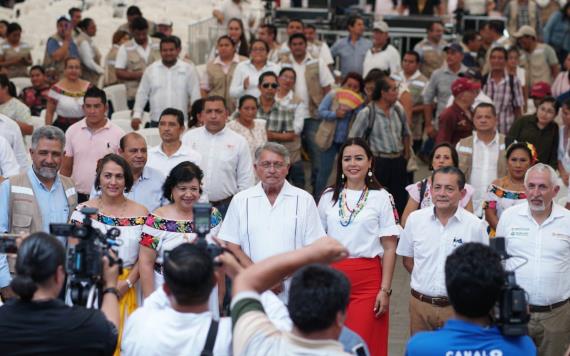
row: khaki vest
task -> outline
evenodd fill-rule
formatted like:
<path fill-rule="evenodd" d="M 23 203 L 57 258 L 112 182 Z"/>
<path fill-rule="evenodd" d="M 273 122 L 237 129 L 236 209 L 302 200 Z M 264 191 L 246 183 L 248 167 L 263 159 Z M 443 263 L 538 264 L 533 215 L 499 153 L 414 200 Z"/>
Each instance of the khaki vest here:
<path fill-rule="evenodd" d="M 160 53 L 159 40 L 153 37 L 148 44 L 151 50 L 147 62 L 141 57 L 136 49 L 136 44 L 133 39 L 124 44 L 127 52 L 127 70 L 133 72 L 144 71 L 148 65 L 152 64 L 155 61 L 161 59 Z M 135 98 L 140 80 L 127 80 L 122 82 L 127 86 L 127 96 L 130 101 Z"/>
<path fill-rule="evenodd" d="M 209 96 L 222 96 L 226 101 L 229 112 L 233 112 L 235 109 L 235 104 L 234 100 L 230 98 L 229 89 L 237 63 L 233 62 L 231 63 L 227 74 L 225 74 L 221 67 L 212 60 L 206 65 L 206 73 L 208 78 L 208 82 L 210 87 Z M 240 63 L 248 58 L 241 56 L 239 57 Z"/>
<path fill-rule="evenodd" d="M 9 233 L 18 233 L 22 232 L 28 234 L 43 230 L 43 221 L 40 209 L 34 196 L 32 185 L 26 173 L 9 178 L 11 188 L 9 202 L 10 206 L 9 217 Z M 68 204 L 69 208 L 69 218 L 77 205 L 78 199 L 73 181 L 69 178 L 64 176 L 58 175 L 61 180 Z"/>
<path fill-rule="evenodd" d="M 118 80 L 116 76 L 115 67 L 115 62 L 119 47 L 114 45 L 106 56 L 104 70 L 105 68 L 104 79 L 104 86 L 109 86 L 118 83 Z"/>
<path fill-rule="evenodd" d="M 19 49 L 17 52 L 9 43 L 3 43 L 2 48 L 3 56 L 4 60 L 12 60 L 18 58 L 25 58 L 29 56 L 31 52 L 31 48 L 28 44 L 20 42 Z M 6 67 L 7 73 L 6 73 L 9 78 L 20 77 L 29 77 L 28 69 L 28 65 L 20 62 L 19 63 L 10 65 L 11 66 Z"/>
<path fill-rule="evenodd" d="M 75 38 L 76 45 L 78 50 L 83 42 L 87 41 L 92 48 L 94 53 L 94 60 L 97 64 L 101 65 L 101 56 L 100 52 L 97 47 L 94 46 L 89 36 L 85 32 L 80 31 L 79 36 L 78 34 Z M 96 86 L 97 86 L 100 75 L 96 72 L 90 69 L 81 62 L 81 69 L 82 73 L 81 77 Z"/>
<path fill-rule="evenodd" d="M 445 53 L 437 51 L 432 44 L 429 43 L 426 38 L 426 40 L 422 41 L 423 53 L 423 58 L 422 63 L 420 69 L 421 73 L 425 75 L 428 78 L 430 78 L 432 73 L 436 70 L 442 67 L 445 59 Z"/>
<path fill-rule="evenodd" d="M 53 71 L 54 78 L 57 80 L 62 76 L 64 68 L 64 60 L 59 61 L 55 61 L 48 53 L 47 48 L 47 44 L 44 56 L 43 65 L 46 71 Z M 61 44 L 64 40 L 56 33 L 48 38 L 46 42 L 52 39 L 56 41 Z"/>
<path fill-rule="evenodd" d="M 281 142 L 282 145 L 287 148 L 290 154 L 290 163 L 293 164 L 301 160 L 301 149 L 302 145 L 300 136 L 296 135 L 295 139 L 293 141 L 285 142 Z M 294 96 L 289 103 L 289 105 L 294 105 L 296 106 L 302 103 L 302 100 L 296 96 Z"/>
<path fill-rule="evenodd" d="M 472 165 L 473 151 L 473 147 L 474 137 L 470 136 L 460 140 L 457 146 L 457 150 L 459 158 L 459 168 L 463 171 L 468 182 L 470 183 Z M 506 176 L 507 172 L 506 152 L 505 141 L 505 137 L 503 134 L 499 134 L 499 151 L 498 158 L 497 177 L 500 178 Z"/>
<path fill-rule="evenodd" d="M 519 26 L 517 26 L 518 13 L 519 7 L 518 0 L 511 0 L 509 4 L 508 3 L 510 13 L 510 17 L 509 17 L 507 26 L 509 34 L 512 35 L 517 32 Z M 532 0 L 528 0 L 528 13 L 529 25 L 534 28 L 537 20 L 537 4 Z"/>
<path fill-rule="evenodd" d="M 324 96 L 323 93 L 322 88 L 320 85 L 320 80 L 319 63 L 317 59 L 306 64 L 305 71 L 305 79 L 309 96 L 309 103 L 308 103 L 309 112 L 312 118 L 318 118 L 318 108 Z M 287 64 L 291 65 L 292 63 L 290 56 L 286 55 L 281 57 L 280 64 Z"/>

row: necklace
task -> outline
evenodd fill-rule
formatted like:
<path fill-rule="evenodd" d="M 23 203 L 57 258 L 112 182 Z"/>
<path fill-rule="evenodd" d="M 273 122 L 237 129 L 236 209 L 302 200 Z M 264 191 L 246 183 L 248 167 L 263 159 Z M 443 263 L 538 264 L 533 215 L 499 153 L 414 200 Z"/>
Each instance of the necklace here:
<path fill-rule="evenodd" d="M 339 212 L 340 224 L 344 227 L 346 227 L 352 223 L 356 217 L 366 204 L 369 192 L 368 187 L 365 187 L 360 196 L 354 208 L 350 209 L 346 195 L 346 190 L 348 189 L 343 189 L 340 195 L 339 200 Z"/>
<path fill-rule="evenodd" d="M 97 212 L 100 214 L 110 216 L 115 215 L 119 215 L 117 214 L 110 214 L 107 212 L 105 212 L 106 208 L 104 204 L 103 205 L 103 200 L 101 196 L 98 199 L 98 205 L 97 207 L 99 211 Z M 124 198 L 123 202 L 120 205 L 118 210 L 116 210 L 122 214 L 124 212 L 127 202 L 127 198 Z M 121 216 L 114 216 L 117 217 L 123 217 Z"/>

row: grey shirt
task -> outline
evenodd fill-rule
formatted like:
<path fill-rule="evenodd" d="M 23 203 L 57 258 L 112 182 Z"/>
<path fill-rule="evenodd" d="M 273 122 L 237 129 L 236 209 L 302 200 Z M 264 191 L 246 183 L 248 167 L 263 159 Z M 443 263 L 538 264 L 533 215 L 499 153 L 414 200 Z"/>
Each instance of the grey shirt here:
<path fill-rule="evenodd" d="M 459 72 L 455 73 L 448 68 L 447 65 L 433 72 L 424 93 L 424 103 L 429 104 L 433 103 L 435 98 L 437 105 L 436 115 L 434 120 L 437 124 L 437 119 L 442 111 L 446 108 L 449 98 L 452 94 L 451 89 L 451 84 L 458 78 L 458 74 L 467 71 L 468 68 L 462 64 L 460 68 Z"/>
<path fill-rule="evenodd" d="M 340 70 L 343 77 L 350 72 L 355 72 L 361 75 L 363 74 L 363 64 L 367 51 L 372 47 L 372 43 L 368 38 L 360 37 L 356 43 L 352 44 L 350 37 L 345 37 L 337 40 L 332 47 L 331 50 L 333 57 L 340 57 Z"/>
<path fill-rule="evenodd" d="M 372 116 L 370 113 L 370 105 L 363 109 L 359 112 L 349 133 L 349 137 L 364 137 L 370 123 L 370 119 L 374 120 L 371 133 L 368 140 L 372 151 L 376 156 L 380 153 L 398 153 L 404 150 L 403 138 L 410 134 L 410 130 L 407 123 L 406 115 L 403 108 L 397 103 L 391 106 L 389 113 L 390 117 L 386 117 L 385 112 L 374 103 Z"/>

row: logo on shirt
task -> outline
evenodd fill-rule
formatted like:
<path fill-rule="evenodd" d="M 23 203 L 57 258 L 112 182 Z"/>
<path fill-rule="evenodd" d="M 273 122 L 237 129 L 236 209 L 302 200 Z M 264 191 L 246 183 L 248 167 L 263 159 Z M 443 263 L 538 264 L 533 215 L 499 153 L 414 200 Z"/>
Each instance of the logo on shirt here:
<path fill-rule="evenodd" d="M 490 351 L 484 350 L 463 350 L 447 351 L 444 356 L 503 356 L 503 354 L 502 350 L 495 349 Z"/>
<path fill-rule="evenodd" d="M 463 242 L 461 238 L 454 237 L 453 240 L 453 247 L 456 248 L 463 244 Z"/>

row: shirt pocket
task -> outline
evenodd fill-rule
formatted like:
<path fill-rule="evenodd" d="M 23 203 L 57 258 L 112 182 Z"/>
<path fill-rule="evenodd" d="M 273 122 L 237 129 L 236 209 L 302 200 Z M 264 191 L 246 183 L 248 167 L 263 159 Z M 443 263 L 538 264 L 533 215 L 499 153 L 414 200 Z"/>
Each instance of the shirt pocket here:
<path fill-rule="evenodd" d="M 25 233 L 29 233 L 31 229 L 32 220 L 32 216 L 21 215 L 19 214 L 14 214 L 12 220 L 12 231 L 15 235 L 16 234 L 23 232 Z"/>

